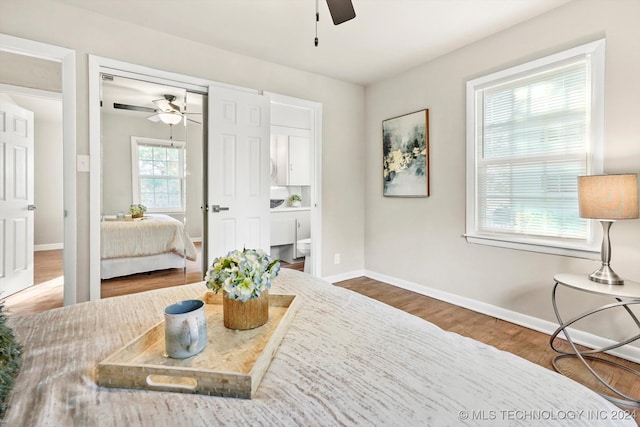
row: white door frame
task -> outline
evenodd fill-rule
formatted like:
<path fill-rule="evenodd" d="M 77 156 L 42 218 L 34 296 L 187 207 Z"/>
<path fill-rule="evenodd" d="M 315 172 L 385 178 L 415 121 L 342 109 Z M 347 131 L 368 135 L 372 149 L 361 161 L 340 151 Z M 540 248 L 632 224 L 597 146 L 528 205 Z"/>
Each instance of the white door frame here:
<path fill-rule="evenodd" d="M 61 63 L 62 79 L 63 137 L 63 168 L 64 182 L 63 187 L 64 225 L 64 248 L 63 252 L 64 274 L 64 281 L 63 302 L 65 306 L 77 303 L 76 290 L 77 262 L 77 213 L 76 190 L 76 70 L 75 51 L 57 46 L 6 35 L 0 33 L 0 50 L 26 56 L 30 56 Z"/>

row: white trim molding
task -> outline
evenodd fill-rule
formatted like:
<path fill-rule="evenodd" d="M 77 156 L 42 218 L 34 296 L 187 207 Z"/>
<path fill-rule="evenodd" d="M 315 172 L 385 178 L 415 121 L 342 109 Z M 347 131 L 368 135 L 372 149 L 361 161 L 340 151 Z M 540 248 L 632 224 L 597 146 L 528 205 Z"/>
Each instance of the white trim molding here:
<path fill-rule="evenodd" d="M 338 282 L 353 279 L 360 277 L 366 276 L 365 270 L 353 270 L 353 271 L 342 273 L 337 275 L 322 277 L 322 279 L 330 283 L 334 284 Z"/>
<path fill-rule="evenodd" d="M 51 244 L 46 244 L 34 245 L 34 251 L 38 252 L 39 251 L 59 250 L 64 249 L 64 244 L 62 243 L 55 243 Z"/>

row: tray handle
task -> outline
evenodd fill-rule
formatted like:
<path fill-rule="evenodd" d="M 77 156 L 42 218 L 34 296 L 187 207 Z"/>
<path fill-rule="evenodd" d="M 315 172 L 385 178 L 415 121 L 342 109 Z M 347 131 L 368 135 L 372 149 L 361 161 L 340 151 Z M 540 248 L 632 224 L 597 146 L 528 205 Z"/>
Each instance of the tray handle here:
<path fill-rule="evenodd" d="M 161 391 L 195 391 L 199 382 L 193 377 L 183 376 L 161 375 L 151 374 L 146 377 L 146 382 L 148 386 Z"/>

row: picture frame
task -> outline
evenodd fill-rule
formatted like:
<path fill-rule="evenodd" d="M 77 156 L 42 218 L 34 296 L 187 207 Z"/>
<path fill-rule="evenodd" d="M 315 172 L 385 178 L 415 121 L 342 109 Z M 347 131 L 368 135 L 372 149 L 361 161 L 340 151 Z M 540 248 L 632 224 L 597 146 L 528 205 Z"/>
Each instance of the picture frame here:
<path fill-rule="evenodd" d="M 382 121 L 383 153 L 383 197 L 428 197 L 430 193 L 429 127 L 429 109 L 425 109 L 388 119 Z"/>

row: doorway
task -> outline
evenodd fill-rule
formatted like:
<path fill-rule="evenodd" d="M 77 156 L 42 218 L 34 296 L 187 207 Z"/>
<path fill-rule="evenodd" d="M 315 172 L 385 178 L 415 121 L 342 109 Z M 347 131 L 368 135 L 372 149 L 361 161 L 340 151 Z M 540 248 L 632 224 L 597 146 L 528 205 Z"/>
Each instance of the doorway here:
<path fill-rule="evenodd" d="M 32 193 L 29 200 L 32 219 L 28 220 L 31 238 L 24 242 L 29 253 L 27 258 L 31 264 L 28 271 L 29 277 L 17 291 L 31 289 L 29 295 L 40 294 L 38 290 L 45 292 L 56 292 L 56 304 L 61 305 L 62 301 L 64 277 L 63 272 L 63 166 L 62 101 L 59 93 L 0 84 L 0 102 L 18 107 L 33 113 L 33 149 L 28 152 L 29 162 L 34 165 L 31 178 L 33 189 L 28 191 Z M 36 289 L 32 286 L 43 285 Z"/>
<path fill-rule="evenodd" d="M 0 34 L 0 54 L 3 58 L 2 82 L 17 87 L 39 87 L 50 88 L 41 84 L 47 81 L 56 81 L 59 88 L 62 105 L 62 170 L 64 171 L 62 203 L 63 207 L 63 272 L 64 276 L 63 295 L 63 305 L 70 305 L 76 303 L 76 268 L 77 264 L 76 235 L 76 177 L 75 173 L 76 157 L 75 66 L 75 52 L 69 49 L 47 44 Z M 45 73 L 42 68 L 34 67 L 34 61 L 45 68 Z M 56 70 L 52 71 L 50 64 L 55 64 Z M 11 61 L 6 60 L 9 56 L 13 57 Z"/>
<path fill-rule="evenodd" d="M 313 101 L 272 93 L 264 93 L 269 97 L 271 106 L 271 199 L 273 208 L 271 212 L 272 243 L 271 249 L 272 255 L 286 262 L 295 262 L 304 261 L 304 272 L 321 277 L 321 208 L 321 142 L 322 104 Z"/>

